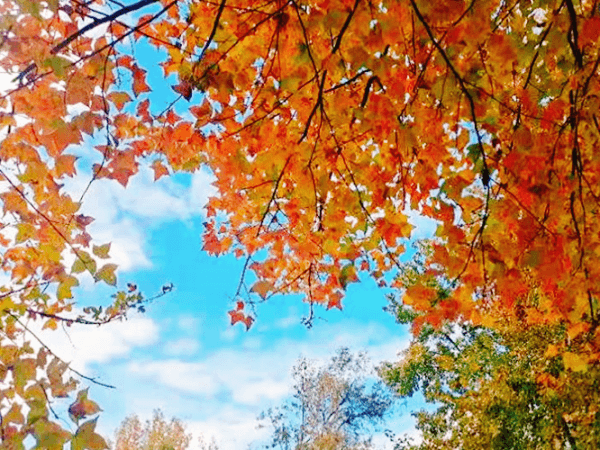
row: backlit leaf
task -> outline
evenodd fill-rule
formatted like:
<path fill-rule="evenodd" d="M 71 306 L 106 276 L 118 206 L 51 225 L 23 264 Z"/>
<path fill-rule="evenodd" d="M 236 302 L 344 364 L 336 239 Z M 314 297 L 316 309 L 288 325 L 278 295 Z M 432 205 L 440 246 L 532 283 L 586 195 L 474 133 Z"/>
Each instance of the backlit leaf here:
<path fill-rule="evenodd" d="M 117 268 L 117 264 L 106 264 L 99 269 L 96 273 L 94 277 L 96 282 L 100 281 L 104 281 L 106 284 L 114 286 L 116 285 L 117 279 L 115 272 Z"/>
<path fill-rule="evenodd" d="M 111 248 L 111 243 L 107 243 L 100 246 L 93 246 L 93 251 L 94 255 L 102 259 L 105 259 L 109 258 L 110 246 Z"/>

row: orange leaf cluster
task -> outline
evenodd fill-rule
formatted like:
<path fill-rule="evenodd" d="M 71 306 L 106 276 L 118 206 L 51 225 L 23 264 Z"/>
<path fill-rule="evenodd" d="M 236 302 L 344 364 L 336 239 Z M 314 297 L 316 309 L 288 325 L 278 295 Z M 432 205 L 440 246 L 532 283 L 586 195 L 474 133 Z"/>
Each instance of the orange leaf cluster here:
<path fill-rule="evenodd" d="M 97 271 L 89 252 L 88 220 L 76 214 L 81 205 L 62 192 L 60 178 L 76 174 L 76 158 L 68 151 L 83 145 L 85 135 L 103 136 L 102 163 L 93 167 L 94 178 L 111 178 L 126 186 L 145 158 L 152 157 L 156 180 L 171 171 L 194 171 L 205 165 L 212 169 L 218 194 L 209 200 L 203 248 L 214 255 L 229 251 L 248 258 L 247 266 L 260 280 L 252 292 L 264 299 L 276 293 L 303 293 L 307 303 L 339 308 L 348 283 L 358 281 L 358 271 L 367 271 L 382 286 L 399 263 L 413 228 L 408 218 L 411 210 L 439 224 L 426 263 L 428 277 L 447 280 L 451 287 L 447 299 L 432 294 L 426 285 L 406 291 L 406 300 L 419 314 L 415 332 L 424 322 L 436 327 L 455 319 L 493 328 L 499 317 L 516 326 L 561 325 L 574 332 L 562 350 L 565 366 L 577 373 L 600 360 L 599 307 L 600 249 L 600 157 L 598 20 L 595 1 L 554 0 L 539 6 L 528 2 L 429 0 L 367 2 L 340 0 L 277 1 L 231 0 L 225 2 L 161 1 L 161 11 L 141 15 L 133 27 L 119 21 L 120 16 L 145 8 L 153 1 L 140 0 L 112 14 L 107 34 L 93 38 L 87 33 L 110 19 L 97 19 L 93 11 L 106 3 L 5 1 L 0 5 L 2 44 L 1 69 L 15 77 L 15 87 L 0 96 L 0 176 L 6 188 L 2 193 L 2 268 L 13 284 L 4 288 L 11 309 L 50 303 L 39 286 L 53 283 L 60 287 L 55 312 L 64 309 L 73 283 L 61 257 L 65 250 L 78 256 L 77 273 Z M 164 95 L 172 95 L 177 110 L 158 112 L 147 75 L 158 68 L 179 80 Z M 118 43 L 128 36 L 147 40 L 167 56 L 154 67 L 145 66 Z M 239 306 L 229 313 L 233 322 L 253 323 Z M 114 268 L 104 266 L 98 279 L 113 283 Z M 7 315 L 0 316 L 9 336 L 16 328 Z"/>

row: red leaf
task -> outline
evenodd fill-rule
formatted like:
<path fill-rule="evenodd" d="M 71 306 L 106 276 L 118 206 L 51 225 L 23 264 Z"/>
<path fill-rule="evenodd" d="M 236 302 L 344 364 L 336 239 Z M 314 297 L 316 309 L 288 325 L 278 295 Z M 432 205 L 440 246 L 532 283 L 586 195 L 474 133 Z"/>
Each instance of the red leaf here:
<path fill-rule="evenodd" d="M 246 316 L 244 320 L 243 321 L 246 326 L 246 330 L 250 330 L 249 329 L 254 321 L 254 318 L 250 316 Z"/>
<path fill-rule="evenodd" d="M 230 316 L 231 320 L 231 325 L 235 325 L 237 322 L 244 321 L 245 319 L 245 315 L 241 312 L 237 310 L 233 310 L 228 312 Z"/>
<path fill-rule="evenodd" d="M 188 102 L 191 99 L 193 91 L 192 86 L 190 82 L 186 80 L 182 80 L 179 84 L 171 86 L 174 92 L 181 94 Z"/>
<path fill-rule="evenodd" d="M 336 291 L 329 296 L 329 300 L 327 305 L 327 309 L 330 309 L 335 307 L 341 310 L 343 309 L 342 306 L 341 301 L 343 297 L 343 296 L 340 292 Z"/>
<path fill-rule="evenodd" d="M 143 92 L 147 92 L 151 90 L 146 81 L 146 70 L 139 68 L 135 63 L 132 67 L 133 75 L 133 91 L 136 97 Z"/>

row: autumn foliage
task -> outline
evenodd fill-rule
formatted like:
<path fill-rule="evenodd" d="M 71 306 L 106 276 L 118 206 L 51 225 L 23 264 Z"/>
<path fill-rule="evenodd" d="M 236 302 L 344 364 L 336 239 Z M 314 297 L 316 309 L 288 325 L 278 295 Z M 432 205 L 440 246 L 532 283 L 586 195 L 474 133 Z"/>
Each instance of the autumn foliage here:
<path fill-rule="evenodd" d="M 308 0 L 240 1 L 142 0 L 121 5 L 101 0 L 82 2 L 4 0 L 0 6 L 0 66 L 15 82 L 0 98 L 2 205 L 2 268 L 7 277 L 0 302 L 0 326 L 9 339 L 19 332 L 19 316 L 43 317 L 51 329 L 71 307 L 72 289 L 83 271 L 113 285 L 115 266 L 101 264 L 106 248 L 94 247 L 86 228 L 92 219 L 77 213 L 84 198 L 72 198 L 61 189 L 61 180 L 81 170 L 92 170 L 92 180 L 109 177 L 126 186 L 141 164 L 151 164 L 156 179 L 176 171 L 194 171 L 208 166 L 216 178 L 217 193 L 208 203 L 203 249 L 214 255 L 231 252 L 246 261 L 236 297 L 247 295 L 246 303 L 283 293 L 303 293 L 306 304 L 341 308 L 346 286 L 366 271 L 383 286 L 397 268 L 413 229 L 408 212 L 412 210 L 439 223 L 421 278 L 408 286 L 393 282 L 414 314 L 413 332 L 454 322 L 496 330 L 561 327 L 565 336 L 546 350 L 563 365 L 553 376 L 541 370 L 534 383 L 542 389 L 567 385 L 572 376 L 596 368 L 600 354 L 598 327 L 600 206 L 599 110 L 600 14 L 594 1 L 408 0 Z M 1 378 L 15 373 L 8 392 L 27 398 L 34 395 L 23 387 L 45 363 L 43 357 L 26 356 L 30 349 L 1 345 Z M 161 51 L 160 69 L 171 85 L 171 105 L 156 104 L 146 75 L 157 67 L 143 67 L 125 43 L 148 44 Z M 3 436 L 18 443 L 25 434 L 61 433 L 40 420 L 48 420 L 47 412 L 38 420 L 14 415 L 2 422 Z M 70 151 L 92 135 L 101 163 L 82 169 Z M 233 322 L 253 323 L 242 302 L 230 314 Z M 130 301 L 123 300 L 105 318 L 117 316 Z M 253 272 L 258 281 L 245 291 L 247 272 Z M 571 421 L 588 421 L 596 412 L 590 411 Z M 443 295 L 430 279 L 444 280 Z"/>

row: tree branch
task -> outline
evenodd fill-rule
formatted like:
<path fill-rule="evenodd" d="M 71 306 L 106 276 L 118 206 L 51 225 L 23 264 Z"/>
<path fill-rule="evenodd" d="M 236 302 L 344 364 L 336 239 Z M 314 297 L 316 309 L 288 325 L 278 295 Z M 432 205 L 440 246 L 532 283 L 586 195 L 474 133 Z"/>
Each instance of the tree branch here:
<path fill-rule="evenodd" d="M 262 228 L 265 219 L 269 211 L 271 205 L 275 200 L 276 195 L 278 187 L 285 172 L 286 167 L 290 160 L 292 155 L 290 155 L 286 160 L 284 165 L 278 178 L 273 189 L 272 195 L 266 207 L 266 209 L 261 219 L 257 232 L 257 237 L 258 237 Z"/>
<path fill-rule="evenodd" d="M 219 6 L 213 25 L 211 32 L 204 47 L 203 48 L 199 57 L 199 60 L 202 60 L 203 57 L 207 49 L 208 49 L 212 42 L 216 33 L 219 24 L 220 18 L 222 14 L 226 4 L 226 0 L 222 0 Z"/>
<path fill-rule="evenodd" d="M 356 11 L 361 0 L 355 0 L 353 8 L 348 15 L 344 23 L 341 28 L 339 33 L 336 39 L 336 41 L 332 50 L 332 54 L 335 54 L 340 47 L 342 38 L 350 23 L 352 18 Z"/>
<path fill-rule="evenodd" d="M 577 17 L 572 0 L 565 0 L 569 14 L 571 24 L 570 31 L 568 37 L 568 41 L 574 55 L 576 63 L 579 69 L 583 68 L 583 55 L 580 48 L 578 46 L 578 38 L 577 21 Z"/>
<path fill-rule="evenodd" d="M 430 39 L 443 58 L 446 64 L 458 82 L 462 91 L 468 99 L 470 107 L 471 115 L 482 159 L 483 165 L 482 176 L 482 180 L 486 188 L 489 189 L 490 174 L 484 149 L 475 112 L 475 104 L 472 95 L 468 90 L 463 79 L 452 63 L 444 50 L 434 36 L 431 28 L 418 8 L 418 7 L 414 0 L 410 0 L 412 6 L 417 16 L 424 27 Z"/>
<path fill-rule="evenodd" d="M 91 30 L 107 22 L 111 22 L 121 16 L 137 10 L 151 4 L 160 1 L 158 0 L 141 0 L 136 3 L 126 6 L 110 15 L 94 20 L 71 35 L 51 49 L 50 53 L 55 54 L 70 44 L 74 40 Z M 32 63 L 24 69 L 14 80 L 15 81 L 21 80 L 36 67 L 36 63 Z"/>

